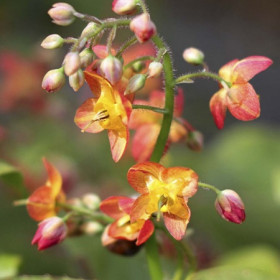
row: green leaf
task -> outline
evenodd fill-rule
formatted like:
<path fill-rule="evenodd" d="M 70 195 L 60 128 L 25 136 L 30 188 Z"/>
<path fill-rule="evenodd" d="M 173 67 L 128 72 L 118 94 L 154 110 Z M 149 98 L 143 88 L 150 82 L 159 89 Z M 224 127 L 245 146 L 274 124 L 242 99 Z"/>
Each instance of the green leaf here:
<path fill-rule="evenodd" d="M 11 187 L 22 197 L 27 195 L 27 192 L 25 186 L 24 187 L 23 177 L 19 170 L 14 167 L 11 165 L 5 162 L 0 160 L 0 177 L 3 182 L 8 186 Z"/>
<path fill-rule="evenodd" d="M 0 255 L 0 279 L 8 278 L 9 277 L 13 277 L 17 275 L 18 271 L 18 269 L 21 263 L 21 259 L 20 256 L 14 255 L 7 255 L 4 254 Z"/>

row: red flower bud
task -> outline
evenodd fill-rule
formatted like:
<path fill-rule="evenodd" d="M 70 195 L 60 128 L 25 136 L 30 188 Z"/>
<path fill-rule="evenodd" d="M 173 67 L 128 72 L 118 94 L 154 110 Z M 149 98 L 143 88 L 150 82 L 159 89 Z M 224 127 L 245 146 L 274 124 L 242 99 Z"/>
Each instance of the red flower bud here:
<path fill-rule="evenodd" d="M 221 217 L 230 222 L 241 224 L 245 219 L 245 210 L 244 205 L 241 199 L 237 193 L 232 190 L 226 189 L 228 190 L 223 190 L 217 197 L 216 201 L 215 202 L 215 206 L 217 211 L 220 215 Z"/>
<path fill-rule="evenodd" d="M 150 16 L 148 13 L 144 13 L 136 17 L 132 20 L 130 24 L 130 28 L 135 34 L 135 35 L 140 43 L 142 43 L 149 40 L 150 38 L 156 34 L 156 27 L 154 23 L 150 20 Z"/>
<path fill-rule="evenodd" d="M 69 25 L 73 22 L 75 18 L 74 14 L 75 12 L 74 8 L 70 5 L 66 3 L 55 3 L 52 7 L 48 12 L 49 16 L 53 19 L 53 21 L 55 24 L 64 26 Z"/>
<path fill-rule="evenodd" d="M 46 91 L 50 93 L 60 90 L 64 85 L 66 80 L 63 72 L 63 68 L 58 68 L 60 69 L 56 69 L 48 71 L 44 77 L 42 83 L 42 88 L 46 90 Z"/>
<path fill-rule="evenodd" d="M 40 223 L 39 224 L 38 228 L 32 241 L 32 245 L 37 244 L 38 246 L 38 250 L 43 250 L 55 245 L 63 241 L 65 238 L 67 234 L 67 227 L 63 220 L 61 218 L 57 217 L 51 217 L 44 220 Z"/>
<path fill-rule="evenodd" d="M 123 15 L 127 15 L 133 13 L 136 9 L 136 1 L 134 0 L 114 0 L 112 4 L 112 9 L 116 14 Z"/>

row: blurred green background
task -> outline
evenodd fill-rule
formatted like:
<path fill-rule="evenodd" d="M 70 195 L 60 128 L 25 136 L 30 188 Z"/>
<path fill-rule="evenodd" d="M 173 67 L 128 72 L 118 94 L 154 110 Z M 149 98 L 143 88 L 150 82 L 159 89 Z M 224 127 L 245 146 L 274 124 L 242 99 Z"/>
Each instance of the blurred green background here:
<path fill-rule="evenodd" d="M 242 123 L 234 119 L 228 114 L 224 131 L 216 129 L 208 108 L 209 97 L 217 90 L 217 85 L 210 80 L 203 80 L 183 87 L 186 96 L 184 116 L 205 134 L 205 148 L 200 154 L 188 150 L 185 145 L 172 146 L 168 155 L 163 158 L 162 163 L 167 166 L 189 166 L 200 175 L 200 181 L 212 184 L 222 189 L 230 188 L 238 191 L 246 206 L 247 221 L 241 225 L 227 223 L 218 216 L 214 208 L 215 195 L 202 189 L 189 201 L 192 212 L 189 240 L 199 259 L 200 267 L 205 268 L 220 265 L 219 269 L 206 271 L 197 276 L 196 280 L 211 279 L 279 279 L 280 222 L 278 217 L 280 209 L 280 179 L 279 48 L 280 4 L 273 0 L 239 0 L 233 2 L 214 0 L 179 0 L 147 0 L 154 21 L 159 31 L 173 51 L 176 74 L 196 70 L 180 58 L 185 47 L 194 46 L 203 50 L 211 70 L 218 71 L 219 67 L 234 58 L 241 58 L 251 55 L 266 55 L 275 61 L 272 67 L 255 78 L 252 83 L 261 99 L 262 113 L 258 120 L 248 123 Z M 55 1 L 39 0 L 12 1 L 0 0 L 1 33 L 0 56 L 0 160 L 18 167 L 24 175 L 26 184 L 30 191 L 44 183 L 45 173 L 41 160 L 44 155 L 61 170 L 65 179 L 64 187 L 69 197 L 75 197 L 87 192 L 96 192 L 103 198 L 117 194 L 134 194 L 126 180 L 126 172 L 133 162 L 128 150 L 125 156 L 117 165 L 112 161 L 106 133 L 96 135 L 82 134 L 73 121 L 74 111 L 90 93 L 85 85 L 77 95 L 67 86 L 58 93 L 46 95 L 40 88 L 41 79 L 46 71 L 59 66 L 67 49 L 56 51 L 40 50 L 40 43 L 48 34 L 57 33 L 65 37 L 78 35 L 85 23 L 77 21 L 69 27 L 63 27 L 52 24 L 47 12 Z M 25 209 L 12 207 L 12 202 L 20 197 L 19 192 L 0 181 L 0 279 L 14 274 L 16 266 L 20 275 L 51 275 L 93 279 L 148 279 L 144 250 L 134 257 L 126 258 L 113 255 L 103 248 L 98 237 L 81 237 L 68 239 L 61 245 L 40 253 L 29 244 L 38 225 L 28 217 Z M 107 0 L 68 1 L 78 10 L 101 18 L 114 16 L 111 10 L 111 1 Z M 163 260 L 166 278 L 170 280 L 174 262 L 167 255 Z M 10 56 L 15 65 L 7 67 L 6 58 Z M 120 41 L 125 38 L 125 32 L 120 32 Z M 11 93 L 7 95 L 7 87 Z"/>

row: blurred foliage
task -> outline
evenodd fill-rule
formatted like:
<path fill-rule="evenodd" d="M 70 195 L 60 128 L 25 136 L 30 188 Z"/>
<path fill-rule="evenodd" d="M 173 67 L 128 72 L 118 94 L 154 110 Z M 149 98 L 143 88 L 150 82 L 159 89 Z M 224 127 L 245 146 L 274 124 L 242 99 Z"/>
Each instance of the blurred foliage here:
<path fill-rule="evenodd" d="M 21 258 L 17 255 L 10 255 L 0 254 L 0 279 L 17 276 L 16 275 L 18 274 L 18 269 L 21 262 Z"/>

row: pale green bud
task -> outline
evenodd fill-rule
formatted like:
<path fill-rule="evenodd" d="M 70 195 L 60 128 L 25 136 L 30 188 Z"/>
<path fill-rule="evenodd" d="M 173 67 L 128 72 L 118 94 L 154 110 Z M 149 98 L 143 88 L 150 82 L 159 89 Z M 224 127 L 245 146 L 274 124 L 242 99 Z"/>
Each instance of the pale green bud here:
<path fill-rule="evenodd" d="M 62 46 L 64 42 L 64 40 L 60 35 L 56 34 L 53 34 L 48 36 L 42 41 L 41 46 L 46 49 L 53 49 L 58 48 Z"/>
<path fill-rule="evenodd" d="M 73 90 L 76 92 L 82 87 L 85 81 L 84 74 L 82 70 L 80 68 L 78 71 L 73 74 L 69 76 L 69 83 Z"/>
<path fill-rule="evenodd" d="M 127 87 L 124 93 L 124 95 L 129 95 L 127 94 L 133 93 L 141 89 L 145 86 L 146 78 L 147 80 L 147 75 L 145 74 L 136 74 L 130 79 Z"/>
<path fill-rule="evenodd" d="M 65 56 L 64 63 L 64 70 L 66 75 L 69 76 L 77 72 L 80 67 L 80 57 L 78 52 L 70 52 Z"/>
<path fill-rule="evenodd" d="M 63 72 L 63 68 L 58 68 L 60 69 L 56 69 L 48 71 L 44 77 L 42 83 L 42 88 L 46 90 L 46 91 L 50 93 L 60 90 L 64 85 L 66 80 Z"/>
<path fill-rule="evenodd" d="M 199 65 L 203 64 L 204 60 L 204 54 L 201 50 L 191 47 L 186 49 L 185 49 L 183 53 L 183 57 L 185 61 L 191 64 L 195 65 Z"/>

